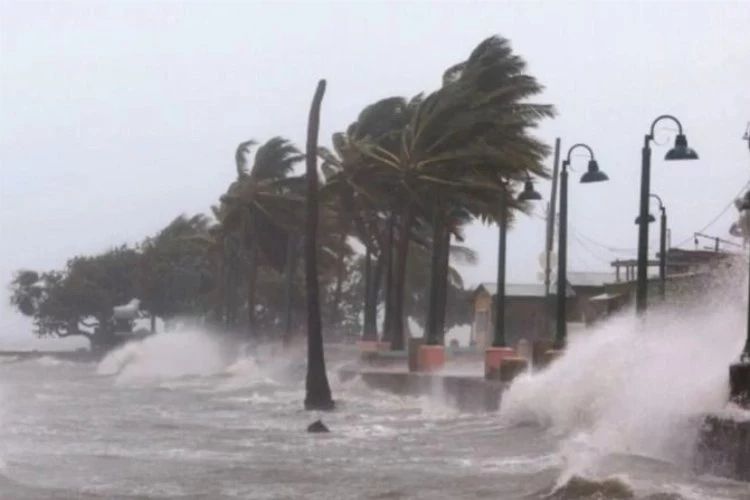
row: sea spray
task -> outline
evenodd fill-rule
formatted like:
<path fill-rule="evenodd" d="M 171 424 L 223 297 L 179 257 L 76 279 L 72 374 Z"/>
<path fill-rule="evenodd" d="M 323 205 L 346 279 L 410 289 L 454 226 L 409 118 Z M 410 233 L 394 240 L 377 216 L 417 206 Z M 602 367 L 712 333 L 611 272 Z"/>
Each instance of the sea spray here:
<path fill-rule="evenodd" d="M 573 453 L 570 460 L 590 455 L 592 449 L 600 453 L 620 453 L 646 456 L 676 462 L 688 461 L 701 413 L 723 409 L 727 399 L 727 367 L 737 356 L 742 344 L 744 318 L 742 310 L 726 308 L 709 313 L 704 311 L 677 315 L 651 311 L 645 324 L 630 315 L 617 318 L 570 339 L 566 353 L 541 373 L 519 377 L 504 396 L 500 416 L 507 423 L 515 424 L 532 422 L 547 427 L 550 431 L 577 441 L 586 440 L 585 454 Z"/>
<path fill-rule="evenodd" d="M 106 355 L 98 365 L 97 372 L 101 375 L 115 375 L 120 382 L 172 379 L 188 376 L 205 376 L 220 373 L 236 358 L 236 354 L 216 337 L 204 332 L 194 331 L 174 331 L 157 334 L 138 341 L 129 342 Z"/>

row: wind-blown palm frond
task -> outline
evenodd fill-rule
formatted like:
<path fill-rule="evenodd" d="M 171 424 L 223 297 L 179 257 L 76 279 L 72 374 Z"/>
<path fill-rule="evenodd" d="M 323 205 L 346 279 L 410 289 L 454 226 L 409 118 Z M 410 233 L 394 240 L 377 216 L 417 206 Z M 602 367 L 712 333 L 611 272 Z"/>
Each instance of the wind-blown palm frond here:
<path fill-rule="evenodd" d="M 270 180 L 278 180 L 286 177 L 292 172 L 295 165 L 305 158 L 303 154 L 287 139 L 280 137 L 274 137 L 259 147 L 256 152 L 253 166 L 250 172 L 250 178 L 256 182 Z"/>
<path fill-rule="evenodd" d="M 257 144 L 256 140 L 252 140 L 245 141 L 239 144 L 235 152 L 235 162 L 238 179 L 245 176 L 248 174 L 247 165 L 247 155 L 249 154 L 251 147 Z"/>

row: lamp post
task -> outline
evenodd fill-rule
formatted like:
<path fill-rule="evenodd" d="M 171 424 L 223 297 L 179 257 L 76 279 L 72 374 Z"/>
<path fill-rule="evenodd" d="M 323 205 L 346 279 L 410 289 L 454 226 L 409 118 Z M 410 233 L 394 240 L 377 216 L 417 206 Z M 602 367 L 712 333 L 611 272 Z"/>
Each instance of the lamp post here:
<path fill-rule="evenodd" d="M 667 241 L 667 220 L 666 209 L 661 199 L 658 195 L 651 193 L 649 197 L 656 199 L 659 203 L 659 208 L 661 213 L 660 220 L 660 243 L 659 266 L 660 292 L 660 297 L 663 302 L 666 297 L 666 263 Z M 656 222 L 653 215 L 649 213 L 648 218 L 648 223 Z M 640 215 L 635 220 L 635 224 L 638 225 L 640 221 Z"/>
<path fill-rule="evenodd" d="M 505 298 L 506 270 L 507 223 L 508 209 L 507 191 L 504 190 L 500 211 L 498 254 L 497 285 L 497 291 L 495 305 L 495 317 L 492 346 L 498 348 L 507 347 L 505 332 Z M 524 182 L 524 189 L 518 196 L 518 201 L 534 201 L 542 199 L 541 195 L 535 190 L 532 181 L 529 179 Z"/>
<path fill-rule="evenodd" d="M 507 346 L 505 327 L 505 304 L 506 264 L 508 197 L 507 188 L 503 190 L 498 223 L 499 229 L 497 278 L 497 289 L 494 306 L 494 313 L 495 319 L 494 323 L 492 344 L 485 352 L 485 378 L 497 378 L 499 374 L 499 366 L 503 359 L 513 354 L 513 350 Z M 542 200 L 541 195 L 535 190 L 531 179 L 527 178 L 524 184 L 524 188 L 517 198 L 520 202 Z"/>
<path fill-rule="evenodd" d="M 636 307 L 636 313 L 641 314 L 645 313 L 647 306 L 648 223 L 648 203 L 650 194 L 651 142 L 654 138 L 655 125 L 662 120 L 672 120 L 678 127 L 678 133 L 675 139 L 675 145 L 665 154 L 665 160 L 689 160 L 698 159 L 698 154 L 688 147 L 687 139 L 683 132 L 682 126 L 678 119 L 670 115 L 661 115 L 653 121 L 649 133 L 645 135 L 642 155 L 639 220 L 637 270 Z"/>
<path fill-rule="evenodd" d="M 750 274 L 748 277 L 748 311 L 746 337 L 745 344 L 739 361 L 730 365 L 730 398 L 733 402 L 750 409 Z M 745 194 L 741 210 L 745 211 L 750 210 L 750 192 Z"/>
<path fill-rule="evenodd" d="M 565 347 L 567 335 L 566 301 L 567 283 L 567 228 L 568 206 L 568 168 L 570 164 L 572 152 L 581 147 L 589 152 L 590 158 L 587 171 L 581 176 L 580 183 L 589 183 L 607 181 L 608 177 L 604 172 L 600 171 L 592 150 L 587 144 L 579 143 L 574 145 L 568 150 L 567 157 L 563 162 L 560 177 L 560 204 L 559 227 L 558 256 L 556 328 L 553 346 L 553 350 L 560 350 Z"/>

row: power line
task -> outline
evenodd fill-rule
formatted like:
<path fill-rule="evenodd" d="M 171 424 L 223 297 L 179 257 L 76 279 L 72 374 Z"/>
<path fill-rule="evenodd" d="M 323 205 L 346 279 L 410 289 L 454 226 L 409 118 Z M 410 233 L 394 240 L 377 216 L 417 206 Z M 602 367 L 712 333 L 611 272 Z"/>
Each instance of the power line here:
<path fill-rule="evenodd" d="M 581 238 L 585 240 L 589 243 L 595 245 L 604 249 L 612 253 L 632 253 L 636 251 L 636 248 L 632 248 L 616 247 L 604 244 L 592 239 L 573 227 L 574 234 L 575 233 Z"/>
<path fill-rule="evenodd" d="M 603 263 L 607 264 L 611 264 L 611 260 L 607 259 L 595 254 L 591 248 L 574 233 L 573 238 L 586 252 L 596 260 Z"/>
<path fill-rule="evenodd" d="M 704 232 L 720 219 L 734 204 L 735 200 L 750 186 L 750 180 L 749 180 L 733 198 L 730 201 L 724 208 L 721 212 L 702 228 L 698 230 L 693 232 L 693 234 L 685 239 L 674 247 L 678 248 L 682 246 L 689 242 L 693 241 L 695 234 Z"/>

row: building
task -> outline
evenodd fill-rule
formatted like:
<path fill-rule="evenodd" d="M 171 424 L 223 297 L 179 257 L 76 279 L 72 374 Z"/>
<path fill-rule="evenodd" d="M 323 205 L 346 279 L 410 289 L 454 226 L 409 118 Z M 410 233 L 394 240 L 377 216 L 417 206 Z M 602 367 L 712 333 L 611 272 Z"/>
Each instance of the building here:
<path fill-rule="evenodd" d="M 550 330 L 549 319 L 554 317 L 556 308 L 555 298 L 557 285 L 552 283 L 549 301 L 545 299 L 544 284 L 506 284 L 506 313 L 505 317 L 506 339 L 509 344 L 513 345 L 523 338 L 531 340 L 547 337 Z M 615 276 L 611 273 L 568 272 L 568 300 L 567 317 L 569 322 L 589 323 L 598 313 L 596 308 L 590 304 L 590 299 L 605 292 L 604 285 L 607 281 L 613 281 Z M 471 334 L 471 342 L 482 348 L 491 344 L 494 327 L 494 302 L 497 292 L 497 283 L 481 283 L 475 290 L 471 298 L 474 315 Z"/>
<path fill-rule="evenodd" d="M 723 300 L 712 291 L 715 282 L 721 276 L 728 287 L 737 287 L 746 274 L 747 259 L 744 255 L 728 252 L 700 250 L 685 250 L 673 248 L 668 251 L 666 261 L 666 298 L 672 306 L 708 304 L 712 298 Z M 569 323 L 587 325 L 599 321 L 635 303 L 637 260 L 617 260 L 611 263 L 614 272 L 568 272 L 568 299 L 566 315 Z M 506 284 L 506 339 L 509 345 L 513 345 L 523 338 L 530 340 L 549 337 L 554 329 L 553 319 L 556 314 L 556 284 L 552 284 L 550 301 L 545 300 L 544 284 Z M 485 347 L 491 344 L 494 320 L 494 301 L 497 290 L 496 283 L 481 283 L 475 290 L 471 299 L 474 316 L 471 333 L 471 342 L 480 347 Z M 659 260 L 650 260 L 649 265 L 648 296 L 650 304 L 660 302 L 660 279 L 655 271 L 659 264 Z"/>
<path fill-rule="evenodd" d="M 674 248 L 668 250 L 666 260 L 665 295 L 668 302 L 672 305 L 707 303 L 712 297 L 717 297 L 715 285 L 718 281 L 726 284 L 725 288 L 740 286 L 746 274 L 747 258 L 742 254 L 713 250 L 686 250 Z M 601 301 L 612 302 L 608 305 L 611 313 L 634 303 L 637 280 L 635 271 L 637 260 L 619 260 L 611 263 L 617 270 L 615 274 L 618 278 L 613 282 L 607 283 L 605 293 Z M 657 303 L 660 299 L 660 281 L 658 277 L 651 274 L 648 281 L 648 303 Z M 649 267 L 658 266 L 658 261 L 649 261 Z M 621 267 L 626 269 L 624 279 L 619 271 Z"/>

